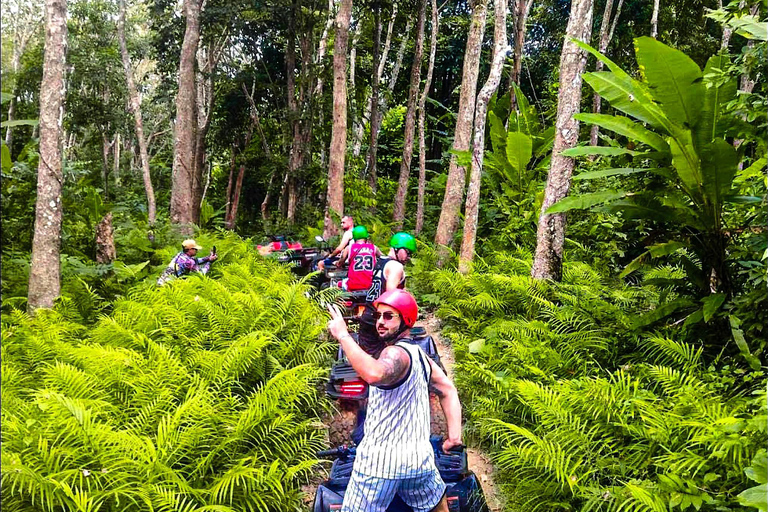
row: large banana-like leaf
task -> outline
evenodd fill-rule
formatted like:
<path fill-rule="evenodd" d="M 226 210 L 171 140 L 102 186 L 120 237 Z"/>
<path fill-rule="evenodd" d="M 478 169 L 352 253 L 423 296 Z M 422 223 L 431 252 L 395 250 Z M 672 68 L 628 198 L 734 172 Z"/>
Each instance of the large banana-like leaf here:
<path fill-rule="evenodd" d="M 508 161 L 518 174 L 523 174 L 532 157 L 532 141 L 530 137 L 524 133 L 511 131 L 507 134 L 506 149 L 506 153 Z"/>
<path fill-rule="evenodd" d="M 537 134 L 540 130 L 540 124 L 535 107 L 532 107 L 525 96 L 517 85 L 513 84 L 515 99 L 517 106 L 517 111 L 510 116 L 509 129 L 531 135 Z"/>
<path fill-rule="evenodd" d="M 651 37 L 641 37 L 635 39 L 636 56 L 640 69 L 649 85 L 654 99 L 659 103 L 669 119 L 683 126 L 694 127 L 701 113 L 701 106 L 704 89 L 701 70 L 695 62 L 682 52 L 666 45 Z"/>
<path fill-rule="evenodd" d="M 628 192 L 613 190 L 603 191 L 575 196 L 568 196 L 549 207 L 544 213 L 547 214 L 561 213 L 571 210 L 586 209 L 596 205 L 619 199 L 626 196 Z"/>
<path fill-rule="evenodd" d="M 721 53 L 710 58 L 705 66 L 704 75 L 706 83 L 700 119 L 694 129 L 694 140 L 700 148 L 714 140 L 722 137 L 725 131 L 723 120 L 725 105 L 736 97 L 737 91 L 736 81 L 728 76 L 722 77 L 722 70 L 725 70 L 730 63 L 730 59 L 726 53 Z"/>
<path fill-rule="evenodd" d="M 490 136 L 494 152 L 499 151 L 503 152 L 507 133 L 502 120 L 493 111 L 489 111 L 488 115 L 488 119 L 490 126 Z"/>
<path fill-rule="evenodd" d="M 609 102 L 611 106 L 620 111 L 665 132 L 670 133 L 674 130 L 672 124 L 661 109 L 647 95 L 641 83 L 633 79 L 611 72 L 600 71 L 583 74 L 584 80 L 602 97 Z"/>
<path fill-rule="evenodd" d="M 634 157 L 644 155 L 648 155 L 648 152 L 635 151 L 624 148 L 608 146 L 579 146 L 567 149 L 561 152 L 562 156 L 574 157 L 594 155 L 601 156 L 613 156 L 628 155 Z"/>
<path fill-rule="evenodd" d="M 703 148 L 702 154 L 701 167 L 703 183 L 703 189 L 707 202 L 714 207 L 715 211 L 719 211 L 724 197 L 730 192 L 737 170 L 739 159 L 735 148 L 724 139 L 716 139 Z"/>
<path fill-rule="evenodd" d="M 615 116 L 603 114 L 580 113 L 573 116 L 574 118 L 585 123 L 597 125 L 603 128 L 614 132 L 636 141 L 644 143 L 661 152 L 669 152 L 669 146 L 665 140 L 657 134 L 647 129 L 640 124 L 626 117 L 620 116 Z"/>
<path fill-rule="evenodd" d="M 688 195 L 697 202 L 701 203 L 703 199 L 701 168 L 700 158 L 694 147 L 692 139 L 691 132 L 686 130 L 679 130 L 677 136 L 668 138 L 667 140 L 671 148 L 673 165 Z"/>
<path fill-rule="evenodd" d="M 573 181 L 598 179 L 615 176 L 626 175 L 644 172 L 650 172 L 655 169 L 641 168 L 608 168 L 595 171 L 584 172 L 574 176 Z"/>

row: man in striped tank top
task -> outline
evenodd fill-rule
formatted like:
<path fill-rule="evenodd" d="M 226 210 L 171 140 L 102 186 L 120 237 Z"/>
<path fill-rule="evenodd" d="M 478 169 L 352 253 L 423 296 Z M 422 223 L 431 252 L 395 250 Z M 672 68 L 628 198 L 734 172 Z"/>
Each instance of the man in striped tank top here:
<path fill-rule="evenodd" d="M 330 332 L 340 343 L 349 361 L 360 377 L 370 385 L 364 438 L 358 447 L 351 478 L 344 497 L 342 512 L 385 512 L 397 493 L 415 512 L 441 511 L 448 512 L 444 484 L 435 465 L 433 450 L 430 443 L 430 415 L 429 392 L 430 386 L 437 394 L 447 421 L 448 437 L 443 445 L 444 452 L 461 445 L 461 407 L 456 389 L 441 369 L 417 346 L 405 341 L 417 318 L 418 308 L 414 297 L 405 290 L 397 289 L 385 293 L 374 303 L 380 344 L 372 355 L 361 348 L 349 334 L 341 312 L 337 306 L 330 307 L 331 317 L 328 326 Z"/>

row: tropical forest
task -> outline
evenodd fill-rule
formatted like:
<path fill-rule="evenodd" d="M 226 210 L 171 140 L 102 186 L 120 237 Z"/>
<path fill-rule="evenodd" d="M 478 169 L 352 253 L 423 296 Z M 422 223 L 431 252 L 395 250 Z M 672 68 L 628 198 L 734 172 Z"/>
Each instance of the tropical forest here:
<path fill-rule="evenodd" d="M 385 512 L 768 512 L 768 5 L 762 0 L 2 0 L 1 91 L 1 495 L 3 512 Z"/>

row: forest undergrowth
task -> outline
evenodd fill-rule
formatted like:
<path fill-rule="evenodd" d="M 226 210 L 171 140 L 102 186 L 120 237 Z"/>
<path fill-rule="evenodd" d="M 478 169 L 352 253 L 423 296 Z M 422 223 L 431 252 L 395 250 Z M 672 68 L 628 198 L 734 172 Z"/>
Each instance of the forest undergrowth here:
<path fill-rule="evenodd" d="M 325 373 L 332 346 L 319 337 L 325 326 L 324 317 L 305 295 L 306 285 L 294 280 L 287 269 L 257 256 L 249 243 L 232 236 L 217 240 L 204 236 L 207 242 L 218 243 L 221 256 L 208 277 L 195 276 L 160 287 L 155 286 L 156 273 L 126 287 L 112 301 L 104 298 L 82 278 L 71 278 L 55 308 L 31 316 L 6 301 L 2 319 L 2 484 L 3 510 L 92 511 L 195 511 L 295 510 L 301 503 L 300 487 L 317 463 L 313 454 L 324 446 L 325 435 L 319 420 L 325 405 L 316 385 Z M 103 278 L 116 280 L 114 269 Z"/>
<path fill-rule="evenodd" d="M 729 331 L 726 319 L 708 317 L 709 325 L 663 319 L 663 305 L 680 298 L 671 286 L 655 285 L 681 271 L 669 265 L 646 270 L 635 286 L 610 280 L 585 262 L 567 262 L 562 283 L 533 280 L 530 276 L 531 254 L 521 248 L 507 252 L 493 252 L 475 265 L 474 272 L 464 275 L 449 269 L 438 271 L 421 261 L 414 271 L 422 303 L 432 305 L 445 324 L 444 335 L 452 341 L 456 356 L 456 379 L 462 399 L 468 437 L 489 449 L 500 473 L 499 482 L 513 511 L 557 510 L 659 512 L 694 510 L 743 510 L 764 505 L 766 493 L 766 377 L 760 366 L 733 348 L 742 330 Z"/>

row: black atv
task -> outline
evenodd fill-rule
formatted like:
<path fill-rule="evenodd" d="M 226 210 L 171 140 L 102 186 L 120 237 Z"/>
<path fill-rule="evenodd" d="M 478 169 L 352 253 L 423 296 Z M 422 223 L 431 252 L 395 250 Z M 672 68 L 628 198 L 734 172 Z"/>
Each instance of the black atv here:
<path fill-rule="evenodd" d="M 339 347 L 336 360 L 332 367 L 329 380 L 326 387 L 326 391 L 329 396 L 336 399 L 361 401 L 368 397 L 368 384 L 360 378 L 347 359 L 341 347 Z M 418 345 L 439 367 L 444 370 L 434 339 L 427 334 L 425 329 L 419 326 L 411 328 L 411 338 L 405 341 Z M 354 340 L 358 340 L 359 333 L 350 333 Z"/>
<path fill-rule="evenodd" d="M 476 476 L 468 468 L 466 452 L 463 446 L 454 448 L 448 453 L 442 452 L 442 437 L 433 435 L 430 439 L 435 455 L 435 462 L 441 476 L 447 487 L 446 492 L 448 508 L 451 512 L 489 512 L 482 489 Z M 337 448 L 317 453 L 318 458 L 334 459 L 328 480 L 319 485 L 313 505 L 313 512 L 327 512 L 339 510 L 351 475 L 356 451 L 355 447 L 342 446 Z M 387 512 L 413 512 L 397 495 L 388 508 Z"/>

